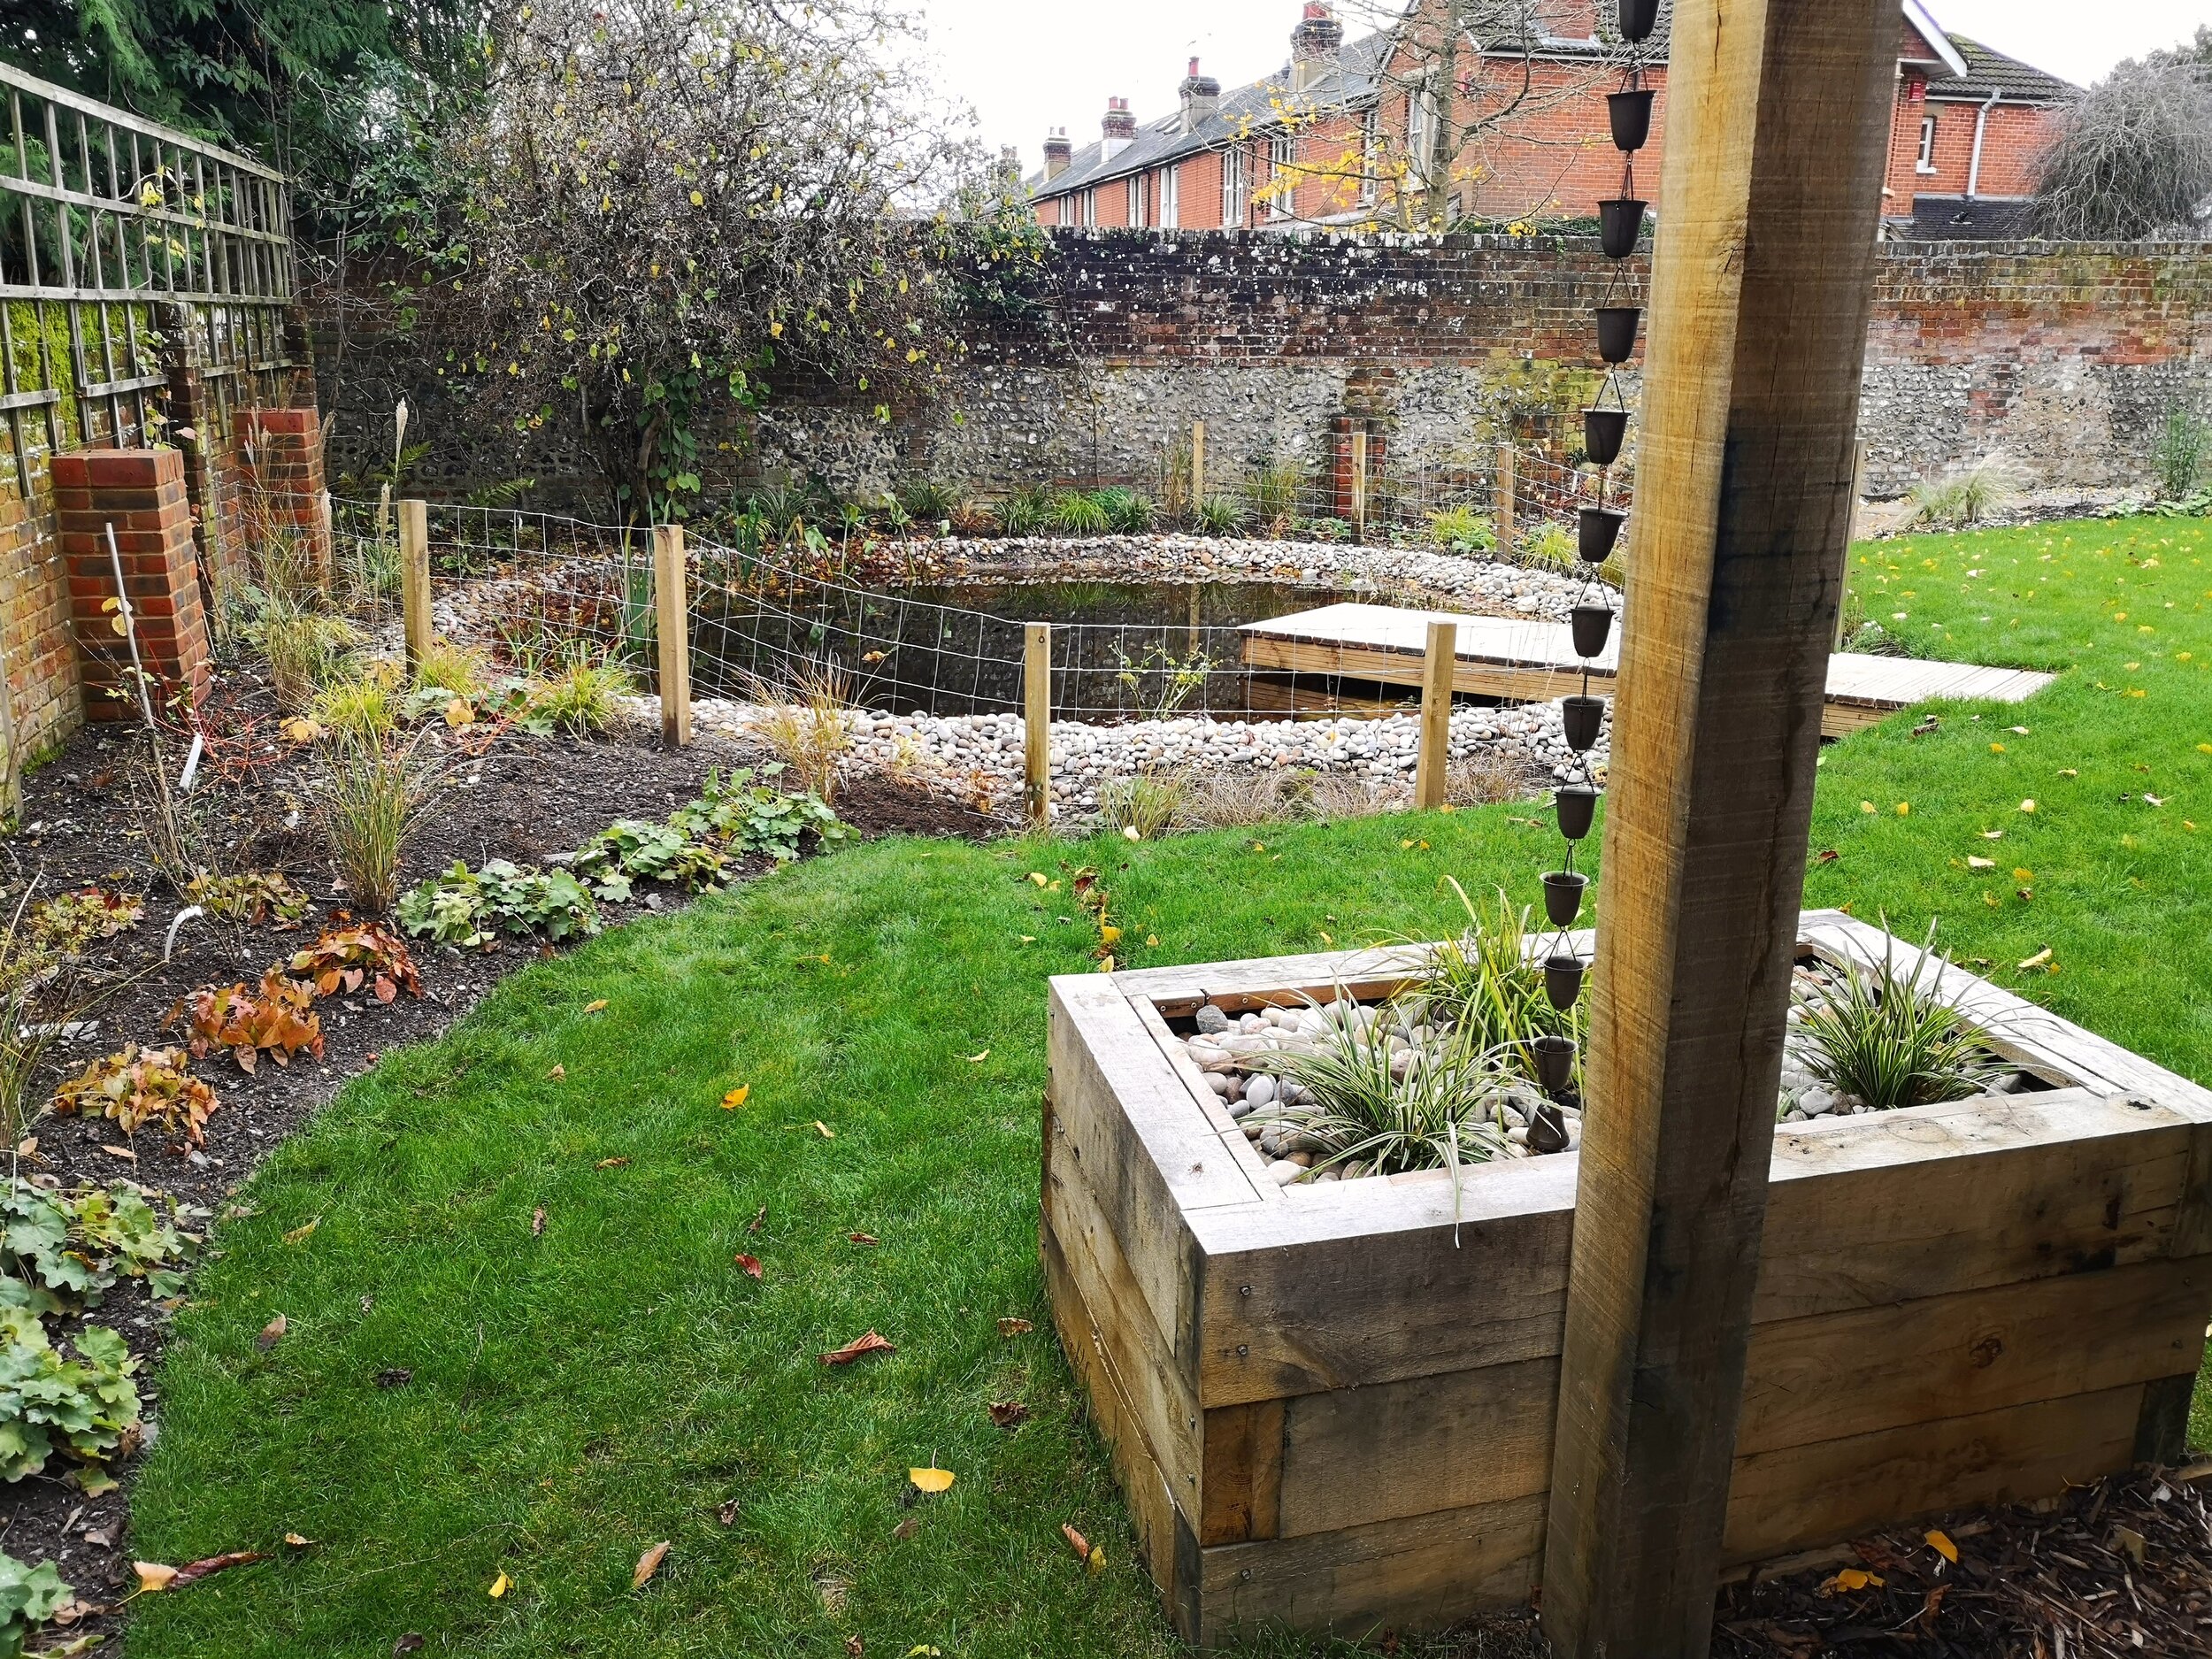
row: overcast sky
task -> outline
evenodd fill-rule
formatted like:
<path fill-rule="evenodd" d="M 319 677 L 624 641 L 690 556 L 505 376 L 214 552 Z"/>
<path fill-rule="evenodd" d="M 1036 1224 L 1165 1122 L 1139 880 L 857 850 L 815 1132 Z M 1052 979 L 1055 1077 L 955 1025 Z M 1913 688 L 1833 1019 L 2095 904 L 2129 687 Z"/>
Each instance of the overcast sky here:
<path fill-rule="evenodd" d="M 1141 120 L 1169 112 L 1189 55 L 1232 87 L 1256 80 L 1287 61 L 1289 35 L 1302 11 L 1300 0 L 915 0 L 925 14 L 949 93 L 975 108 L 985 142 L 1019 147 L 1025 169 L 1039 166 L 1047 128 L 1065 126 L 1078 147 L 1095 139 L 1109 96 L 1129 96 Z M 2098 79 L 2119 60 L 2183 40 L 2212 17 L 2212 0 L 2104 0 L 2093 7 L 2076 0 L 1929 0 L 1942 25 L 2078 83 Z M 1340 7 L 1348 23 L 1374 0 Z"/>

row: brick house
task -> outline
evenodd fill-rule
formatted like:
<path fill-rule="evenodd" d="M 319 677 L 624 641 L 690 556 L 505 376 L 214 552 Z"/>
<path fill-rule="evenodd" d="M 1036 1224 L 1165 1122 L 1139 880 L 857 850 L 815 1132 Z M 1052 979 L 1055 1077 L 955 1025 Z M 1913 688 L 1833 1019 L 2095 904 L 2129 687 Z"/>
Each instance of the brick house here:
<path fill-rule="evenodd" d="M 1288 65 L 1262 81 L 1226 93 L 1192 60 L 1172 114 L 1140 125 L 1126 97 L 1110 99 L 1099 142 L 1077 150 L 1062 128 L 1047 140 L 1045 169 L 1025 181 L 1043 225 L 1167 229 L 1440 228 L 1461 222 L 1593 218 L 1599 200 L 1621 194 L 1622 160 L 1609 141 L 1605 94 L 1620 88 L 1632 50 L 1610 37 L 1612 0 L 1538 0 L 1534 36 L 1463 46 L 1455 60 L 1456 132 L 1467 133 L 1442 187 L 1427 191 L 1423 173 L 1440 111 L 1432 0 L 1417 0 L 1395 26 L 1351 41 L 1326 0 L 1305 0 Z M 1940 27 L 1920 0 L 1905 0 L 1885 217 L 1892 234 L 1946 237 L 2014 235 L 2039 157 L 2075 87 Z M 1668 23 L 1640 51 L 1642 84 L 1657 91 L 1652 145 L 1637 157 L 1639 193 L 1656 202 L 1663 145 Z"/>

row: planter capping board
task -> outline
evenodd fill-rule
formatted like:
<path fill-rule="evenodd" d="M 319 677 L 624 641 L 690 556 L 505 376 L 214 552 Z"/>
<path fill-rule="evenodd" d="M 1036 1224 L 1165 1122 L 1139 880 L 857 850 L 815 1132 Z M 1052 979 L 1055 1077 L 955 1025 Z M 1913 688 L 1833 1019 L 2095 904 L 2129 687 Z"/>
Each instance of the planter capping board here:
<path fill-rule="evenodd" d="M 1313 1630 L 1440 1626 L 1486 1608 L 1524 1602 L 1539 1582 L 1578 1158 L 1575 1154 L 1482 1166 L 1455 1190 L 1443 1172 L 1280 1189 L 1168 1029 L 1207 1000 L 1229 1011 L 1332 997 L 1339 981 L 1370 1001 L 1418 976 L 1424 947 L 1056 979 L 1041 1240 L 1056 1324 L 1108 1441 L 1148 1563 L 1180 1634 L 1210 1647 L 1263 1619 Z M 2051 1086 L 2046 1091 L 1786 1126 L 1778 1136 L 1726 1548 L 1731 1562 L 1759 1561 L 1955 1507 L 2038 1496 L 2172 1448 L 2170 1398 L 2199 1368 L 2212 1296 L 2212 1094 L 1955 968 L 1939 992 L 1985 1025 L 2008 1059 Z M 1879 958 L 1886 936 L 1838 912 L 1808 914 L 1800 937 L 1814 952 Z"/>

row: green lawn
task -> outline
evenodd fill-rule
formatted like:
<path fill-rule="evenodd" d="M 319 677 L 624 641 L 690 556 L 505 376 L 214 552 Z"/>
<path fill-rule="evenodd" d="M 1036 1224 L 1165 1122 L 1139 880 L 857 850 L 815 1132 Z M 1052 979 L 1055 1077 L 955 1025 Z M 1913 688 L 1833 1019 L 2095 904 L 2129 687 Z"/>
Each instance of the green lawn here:
<path fill-rule="evenodd" d="M 512 979 L 445 1041 L 392 1056 L 272 1159 L 245 1195 L 257 1211 L 225 1226 L 159 1379 L 160 1440 L 136 1490 L 134 1554 L 173 1563 L 245 1548 L 280 1557 L 136 1606 L 133 1656 L 385 1655 L 411 1630 L 433 1654 L 686 1655 L 924 1654 L 1141 1657 L 1173 1652 L 1045 1314 L 1034 1246 L 1044 977 L 1088 967 L 1095 935 L 1067 900 L 1025 879 L 1095 864 L 1138 964 L 1286 952 L 1446 929 L 1457 910 L 1443 878 L 1534 895 L 1556 843 L 1521 807 L 1125 844 L 879 843 L 809 864 L 672 918 L 647 921 Z M 1938 913 L 1955 950 L 1995 963 L 1994 977 L 2176 1069 L 2212 1080 L 2212 526 L 2152 520 L 1904 541 L 1861 549 L 1856 586 L 1885 626 L 1959 657 L 2078 669 L 2025 710 L 1945 709 L 1941 731 L 1912 740 L 1909 716 L 1828 751 L 1810 899 L 1916 933 Z M 872 1328 L 898 1350 L 833 1370 L 817 1356 Z M 911 1502 L 905 1471 L 934 1462 L 959 1476 L 949 1494 Z M 1108 1571 L 1087 1575 L 1059 1535 L 1068 1521 L 1106 1546 Z M 661 1540 L 673 1545 L 657 1578 L 634 1593 L 632 1563 Z M 987 1406 L 1016 1399 L 1033 1415 L 1012 1433 L 993 1426 Z M 289 1333 L 266 1353 L 254 1337 L 280 1310 Z M 2055 973 L 2013 968 L 2049 946 Z"/>

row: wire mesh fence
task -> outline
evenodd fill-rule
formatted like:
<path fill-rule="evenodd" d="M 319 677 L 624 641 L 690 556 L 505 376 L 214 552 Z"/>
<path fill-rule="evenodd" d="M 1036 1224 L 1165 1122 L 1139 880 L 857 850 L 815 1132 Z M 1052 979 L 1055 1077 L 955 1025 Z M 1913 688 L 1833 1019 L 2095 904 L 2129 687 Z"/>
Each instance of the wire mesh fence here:
<path fill-rule="evenodd" d="M 1314 573 L 1317 580 L 1041 581 L 1011 577 L 919 578 L 894 557 L 825 542 L 814 551 L 746 549 L 697 536 L 686 548 L 687 646 L 694 699 L 748 703 L 788 696 L 803 685 L 854 707 L 907 716 L 967 717 L 1020 712 L 1025 707 L 1030 625 L 1048 622 L 1050 718 L 1103 726 L 1185 718 L 1259 722 L 1394 714 L 1418 706 L 1424 629 L 1418 619 L 1305 626 L 1281 619 L 1350 599 L 1386 607 L 1417 605 L 1422 595 Z M 621 666 L 643 690 L 657 688 L 657 607 L 650 533 L 516 509 L 436 505 L 427 509 L 427 560 L 436 631 L 486 650 L 520 673 L 544 673 L 581 658 Z M 402 602 L 399 517 L 390 503 L 334 503 L 334 587 L 342 608 L 369 633 L 395 635 Z M 1548 664 L 1564 660 L 1563 618 L 1572 594 L 1605 592 L 1587 570 L 1552 580 L 1534 613 L 1486 620 L 1485 649 L 1525 665 L 1542 689 Z"/>

